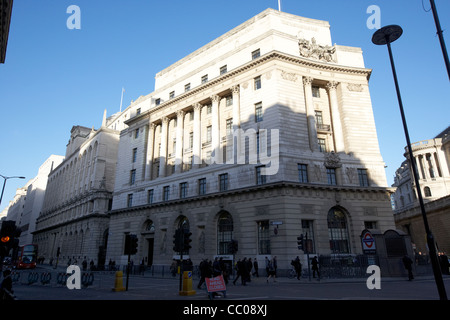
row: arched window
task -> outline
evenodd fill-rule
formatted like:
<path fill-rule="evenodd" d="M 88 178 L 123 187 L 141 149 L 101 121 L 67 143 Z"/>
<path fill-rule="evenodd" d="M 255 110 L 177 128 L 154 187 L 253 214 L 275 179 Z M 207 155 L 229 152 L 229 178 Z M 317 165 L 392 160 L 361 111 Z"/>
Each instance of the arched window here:
<path fill-rule="evenodd" d="M 330 247 L 332 253 L 350 253 L 350 243 L 348 234 L 346 216 L 344 212 L 340 207 L 334 207 L 329 210 L 327 218 Z"/>
<path fill-rule="evenodd" d="M 425 197 L 430 197 L 432 196 L 431 191 L 431 190 L 429 187 L 425 187 L 424 190 Z"/>
<path fill-rule="evenodd" d="M 222 212 L 219 217 L 217 225 L 217 253 L 220 255 L 231 254 L 231 251 L 229 249 L 229 244 L 233 237 L 233 220 L 231 215 L 227 212 Z"/>

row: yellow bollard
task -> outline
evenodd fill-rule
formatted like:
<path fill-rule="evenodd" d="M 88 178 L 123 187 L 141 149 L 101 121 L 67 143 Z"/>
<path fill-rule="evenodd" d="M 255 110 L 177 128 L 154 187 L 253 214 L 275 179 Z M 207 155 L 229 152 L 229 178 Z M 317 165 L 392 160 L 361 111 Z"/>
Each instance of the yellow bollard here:
<path fill-rule="evenodd" d="M 115 275 L 115 285 L 113 289 L 112 290 L 116 292 L 123 291 L 125 291 L 125 287 L 123 287 L 123 272 L 121 271 L 117 271 Z"/>
<path fill-rule="evenodd" d="M 183 282 L 182 291 L 179 292 L 179 294 L 183 296 L 192 295 L 196 294 L 196 290 L 192 290 L 192 271 L 184 271 L 183 274 Z"/>

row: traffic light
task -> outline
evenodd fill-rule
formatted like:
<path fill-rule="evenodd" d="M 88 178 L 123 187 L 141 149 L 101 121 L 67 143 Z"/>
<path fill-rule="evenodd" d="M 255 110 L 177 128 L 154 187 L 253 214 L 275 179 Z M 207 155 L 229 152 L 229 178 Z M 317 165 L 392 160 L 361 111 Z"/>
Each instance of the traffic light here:
<path fill-rule="evenodd" d="M 1 256 L 7 256 L 12 247 L 13 248 L 18 241 L 19 240 L 15 238 L 20 235 L 20 230 L 19 233 L 16 227 L 15 222 L 15 221 L 10 220 L 8 221 L 3 221 L 2 224 L 0 232 L 0 244 L 1 248 L 0 252 Z"/>
<path fill-rule="evenodd" d="M 127 234 L 125 238 L 125 248 L 124 253 L 125 255 L 129 255 L 136 254 L 137 252 L 138 243 L 138 239 L 136 235 L 128 234 Z"/>
<path fill-rule="evenodd" d="M 190 243 L 193 241 L 190 238 L 192 234 L 192 233 L 187 230 L 184 230 L 183 235 L 183 251 L 188 251 L 191 247 Z"/>
<path fill-rule="evenodd" d="M 303 234 L 302 234 L 298 237 L 297 238 L 297 242 L 299 251 L 300 250 L 304 250 L 304 243 Z"/>
<path fill-rule="evenodd" d="M 229 243 L 229 251 L 232 255 L 233 254 L 237 253 L 238 249 L 238 242 L 235 240 L 231 240 Z"/>
<path fill-rule="evenodd" d="M 181 240 L 182 242 L 182 233 L 181 229 L 176 229 L 175 232 L 174 237 L 173 235 L 174 241 L 173 239 L 174 246 L 173 248 L 174 252 L 181 252 L 183 248 L 182 248 L 181 244 L 182 246 Z"/>

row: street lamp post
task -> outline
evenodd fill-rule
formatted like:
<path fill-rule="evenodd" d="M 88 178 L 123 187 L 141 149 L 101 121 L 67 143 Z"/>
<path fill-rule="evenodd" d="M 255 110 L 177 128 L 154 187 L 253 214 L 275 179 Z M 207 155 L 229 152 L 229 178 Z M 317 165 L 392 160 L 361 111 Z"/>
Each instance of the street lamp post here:
<path fill-rule="evenodd" d="M 414 160 L 408 131 L 401 98 L 392 52 L 390 43 L 395 41 L 402 35 L 403 31 L 401 27 L 397 25 L 388 25 L 376 31 L 372 37 L 372 42 L 377 45 L 387 45 L 392 69 L 399 105 L 404 130 L 406 139 L 409 156 L 409 161 L 412 169 L 418 197 L 427 237 L 427 243 L 429 248 L 431 261 L 435 279 L 439 294 L 441 300 L 447 300 L 447 297 L 440 268 L 436 251 L 435 242 L 433 236 L 429 227 L 426 214 L 417 172 L 416 164 Z"/>
<path fill-rule="evenodd" d="M 25 177 L 19 176 L 14 176 L 8 177 L 1 175 L 0 175 L 3 179 L 4 177 L 4 181 L 1 194 L 0 199 L 0 205 L 3 197 L 3 196 L 5 188 L 6 182 L 8 179 L 17 178 L 21 179 L 25 179 Z"/>

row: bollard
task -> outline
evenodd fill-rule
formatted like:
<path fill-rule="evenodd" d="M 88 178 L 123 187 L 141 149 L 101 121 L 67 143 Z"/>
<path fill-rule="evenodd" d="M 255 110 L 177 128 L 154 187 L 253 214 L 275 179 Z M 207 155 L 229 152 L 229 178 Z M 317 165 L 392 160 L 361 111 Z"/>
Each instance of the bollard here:
<path fill-rule="evenodd" d="M 113 289 L 112 289 L 114 292 L 125 291 L 125 287 L 123 287 L 123 272 L 121 271 L 117 271 L 115 274 L 115 285 Z"/>
<path fill-rule="evenodd" d="M 183 274 L 183 284 L 182 291 L 179 292 L 179 295 L 185 296 L 197 294 L 195 290 L 192 290 L 192 271 L 184 271 Z"/>

